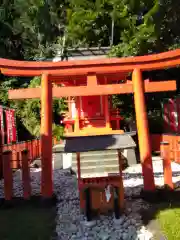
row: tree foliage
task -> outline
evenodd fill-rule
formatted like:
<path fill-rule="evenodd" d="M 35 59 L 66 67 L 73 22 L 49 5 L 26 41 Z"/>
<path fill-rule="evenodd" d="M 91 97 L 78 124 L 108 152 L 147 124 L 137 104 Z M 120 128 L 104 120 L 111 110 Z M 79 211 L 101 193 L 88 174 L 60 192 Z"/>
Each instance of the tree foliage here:
<path fill-rule="evenodd" d="M 66 5 L 63 1 L 29 0 L 25 1 L 19 0 L 12 1 L 4 0 L 0 5 L 0 25 L 1 29 L 0 38 L 0 57 L 21 60 L 23 59 L 28 60 L 48 59 L 54 57 L 54 45 L 59 37 L 63 36 L 65 25 L 65 9 Z M 32 136 L 39 136 L 40 130 L 40 100 L 10 101 L 9 102 L 7 90 L 14 88 L 33 87 L 38 87 L 40 83 L 40 78 L 37 77 L 32 79 L 8 78 L 1 75 L 0 94 L 0 98 L 1 104 L 15 108 L 18 121 L 18 126 L 23 125 Z M 65 107 L 63 99 L 55 99 L 53 103 L 53 115 L 55 119 Z M 62 128 L 54 123 L 53 128 L 53 134 L 61 133 L 62 136 Z"/>
<path fill-rule="evenodd" d="M 110 46 L 111 39 L 112 27 L 114 23 L 114 31 L 113 44 L 110 55 L 114 57 L 131 56 L 162 52 L 171 49 L 179 48 L 180 44 L 180 34 L 179 30 L 180 20 L 180 5 L 178 1 L 170 0 L 69 0 L 13 0 L 2 0 L 0 4 L 0 57 L 21 60 L 44 60 L 52 58 L 60 50 L 64 51 L 68 47 L 85 47 Z M 32 79 L 26 78 L 8 78 L 0 75 L 0 100 L 3 105 L 14 107 L 18 118 L 21 122 L 32 135 L 39 136 L 40 124 L 40 100 L 8 101 L 7 89 L 25 87 L 38 87 L 40 83 L 40 79 L 36 77 Z M 179 67 L 163 71 L 145 72 L 146 77 L 163 79 L 165 77 L 173 79 L 178 79 L 180 75 Z M 132 101 L 132 95 L 126 96 L 114 96 L 114 102 L 117 106 L 125 108 L 124 113 L 128 117 L 133 112 Z M 59 135 L 62 129 L 57 127 L 59 113 L 66 107 L 63 99 L 54 99 L 53 106 L 53 112 L 54 118 L 53 133 Z M 160 101 L 162 95 L 149 95 L 147 99 L 151 109 L 160 106 L 156 103 Z"/>
<path fill-rule="evenodd" d="M 38 99 L 33 99 L 29 100 L 21 101 L 17 101 L 13 104 L 16 109 L 16 113 L 18 117 L 29 132 L 34 136 L 40 136 L 40 121 L 41 121 L 40 117 L 41 107 L 40 100 Z M 59 121 L 60 123 L 58 116 L 62 113 L 60 112 L 66 110 L 66 105 L 64 101 L 64 99 L 54 99 L 53 102 L 53 121 L 58 124 L 53 124 L 53 134 L 58 136 L 62 136 L 63 132 L 63 130 L 61 126 L 59 126 Z M 40 77 L 34 77 L 30 82 L 29 86 L 27 87 L 32 88 L 40 87 L 41 81 Z M 56 135 L 59 133 L 61 135 Z"/>
<path fill-rule="evenodd" d="M 64 14 L 66 5 L 65 5 L 64 1 L 59 1 L 55 0 L 51 1 L 43 0 L 16 0 L 12 1 L 8 0 L 4 0 L 0 7 L 0 25 L 1 29 L 0 46 L 0 53 L 1 57 L 11 58 L 18 59 L 33 59 L 43 57 L 53 57 L 53 49 L 52 45 L 56 40 L 62 34 L 64 30 L 65 18 Z"/>

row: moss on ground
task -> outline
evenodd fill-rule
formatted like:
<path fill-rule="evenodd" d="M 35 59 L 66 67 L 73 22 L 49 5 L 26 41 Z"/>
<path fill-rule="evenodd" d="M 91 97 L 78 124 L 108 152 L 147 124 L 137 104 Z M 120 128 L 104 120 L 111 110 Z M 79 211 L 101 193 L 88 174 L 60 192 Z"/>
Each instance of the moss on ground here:
<path fill-rule="evenodd" d="M 165 235 L 168 240 L 179 240 L 180 238 L 180 233 L 179 229 L 180 223 L 180 208 L 171 208 L 167 209 L 161 210 L 157 213 L 157 219 L 159 223 L 161 230 L 163 234 L 164 235 Z"/>

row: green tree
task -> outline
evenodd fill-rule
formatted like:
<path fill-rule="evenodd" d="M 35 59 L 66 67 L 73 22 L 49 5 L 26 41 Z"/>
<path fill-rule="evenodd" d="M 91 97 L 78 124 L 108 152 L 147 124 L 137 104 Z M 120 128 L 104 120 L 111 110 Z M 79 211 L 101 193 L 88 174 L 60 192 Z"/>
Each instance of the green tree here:
<path fill-rule="evenodd" d="M 67 46 L 74 47 L 109 46 L 111 38 L 112 22 L 114 22 L 114 36 L 112 49 L 110 55 L 115 57 L 142 55 L 152 53 L 162 52 L 170 49 L 174 49 L 180 47 L 180 34 L 178 30 L 180 22 L 180 6 L 178 1 L 168 0 L 93 0 L 68 0 L 64 1 L 60 0 L 16 0 L 12 1 L 8 0 L 3 0 L 0 4 L 0 57 L 6 58 L 17 59 L 36 60 L 40 59 L 45 60 L 51 58 L 60 50 L 65 55 Z M 24 87 L 36 87 L 41 83 L 39 78 L 30 79 L 28 78 L 9 78 L 1 76 L 0 89 L 0 100 L 3 105 L 15 107 L 17 116 L 28 130 L 34 135 L 39 135 L 40 117 L 40 102 L 37 100 L 15 101 L 9 101 L 7 94 L 8 89 Z M 178 79 L 180 75 L 179 67 L 162 71 L 144 72 L 144 78 L 159 79 Z M 129 103 L 133 103 L 131 94 L 128 96 L 114 96 L 114 102 L 118 107 L 123 108 L 124 114 L 128 118 L 133 112 L 133 106 Z M 53 113 L 55 122 L 57 122 L 60 111 L 66 107 L 63 99 L 54 99 L 53 104 Z M 160 106 L 160 99 L 169 94 L 159 95 L 147 96 L 150 109 Z M 56 123 L 53 127 L 53 132 L 57 134 L 62 130 L 56 128 Z"/>
<path fill-rule="evenodd" d="M 54 45 L 59 37 L 63 36 L 64 32 L 66 19 L 65 16 L 65 5 L 64 1 L 29 0 L 25 1 L 21 0 L 10 1 L 10 0 L 0 2 L 0 25 L 1 29 L 0 38 L 0 57 L 20 60 L 24 59 L 27 60 L 48 59 L 53 57 L 56 49 Z M 33 136 L 39 136 L 40 128 L 40 100 L 9 101 L 7 92 L 9 89 L 29 87 L 36 87 L 41 83 L 39 78 L 30 79 L 28 78 L 9 78 L 1 75 L 0 90 L 0 100 L 2 105 L 13 107 L 16 109 L 16 115 L 18 119 L 18 126 L 23 125 Z M 58 99 L 53 102 L 55 107 L 53 109 L 54 116 L 57 118 L 60 113 L 60 109 L 64 108 L 64 101 Z M 56 125 L 53 125 L 53 133 L 62 132 L 62 128 Z M 60 128 L 60 130 L 56 129 Z"/>
<path fill-rule="evenodd" d="M 41 115 L 40 117 L 41 108 L 40 99 L 27 99 L 29 100 L 22 101 L 18 101 L 14 102 L 14 106 L 16 109 L 16 113 L 18 117 L 29 132 L 34 136 L 40 136 L 40 127 Z M 63 98 L 61 99 L 54 99 L 53 102 L 53 117 L 54 121 L 56 117 L 58 120 L 62 111 L 66 110 L 66 105 Z M 57 124 L 53 124 L 53 130 L 54 136 L 58 137 L 61 137 L 63 133 L 63 128 Z M 41 86 L 40 85 L 41 81 L 40 77 L 35 77 L 30 81 L 29 88 L 33 88 Z M 62 134 L 59 136 L 57 136 L 57 134 Z"/>
<path fill-rule="evenodd" d="M 11 1 L 9 0 L 3 0 L 0 4 L 0 25 L 1 29 L 0 38 L 0 56 L 5 58 L 20 59 L 29 59 L 51 57 L 53 56 L 53 45 L 57 38 L 58 37 L 64 34 L 65 22 L 66 22 L 65 13 L 65 9 L 66 5 L 63 1 L 31 0 L 26 0 L 28 1 L 20 0 Z"/>
<path fill-rule="evenodd" d="M 112 4 L 107 0 L 102 1 L 78 0 L 70 1 L 70 7 L 67 12 L 67 16 L 68 24 L 67 28 L 69 45 L 78 47 L 81 46 L 85 47 L 88 46 L 105 46 L 109 45 L 111 32 L 110 25 L 111 27 L 111 18 L 109 9 L 112 9 Z"/>

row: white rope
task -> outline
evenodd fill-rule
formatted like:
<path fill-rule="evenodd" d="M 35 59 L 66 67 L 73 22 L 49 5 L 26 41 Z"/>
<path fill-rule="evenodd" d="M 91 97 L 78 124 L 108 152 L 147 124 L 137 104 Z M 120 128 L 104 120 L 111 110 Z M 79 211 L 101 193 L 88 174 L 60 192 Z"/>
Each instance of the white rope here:
<path fill-rule="evenodd" d="M 106 201 L 109 202 L 111 198 L 111 187 L 109 184 L 105 189 L 105 191 Z"/>

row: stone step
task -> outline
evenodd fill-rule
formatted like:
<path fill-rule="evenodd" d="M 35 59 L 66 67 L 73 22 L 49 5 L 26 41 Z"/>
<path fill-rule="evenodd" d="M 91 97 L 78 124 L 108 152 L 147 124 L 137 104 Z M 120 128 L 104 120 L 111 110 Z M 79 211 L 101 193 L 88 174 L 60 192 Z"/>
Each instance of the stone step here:
<path fill-rule="evenodd" d="M 119 172 L 115 173 L 111 173 L 101 172 L 91 173 L 93 172 L 89 173 L 84 173 L 82 174 L 81 172 L 81 178 L 92 178 L 103 177 L 114 176 L 118 176 L 119 174 Z M 75 175 L 78 177 L 78 174 Z"/>
<path fill-rule="evenodd" d="M 100 166 L 96 167 L 98 166 L 81 167 L 81 174 L 89 174 L 104 173 L 112 174 L 113 173 L 119 173 L 119 166 L 115 165 L 110 165 L 108 166 Z M 77 173 L 77 167 L 72 170 L 76 173 Z"/>
<path fill-rule="evenodd" d="M 107 155 L 113 153 L 117 153 L 117 150 L 115 149 L 107 149 L 103 150 L 98 150 L 85 152 L 81 152 L 82 155 L 86 155 L 87 153 L 96 154 L 102 154 Z"/>
<path fill-rule="evenodd" d="M 117 160 L 118 163 L 118 157 L 116 156 L 112 156 L 107 158 L 106 156 L 106 158 L 100 157 L 98 158 L 94 156 L 92 156 L 88 158 L 80 158 L 81 163 L 83 163 L 90 162 L 88 163 L 93 162 L 101 162 L 101 163 L 105 161 L 106 161 L 106 164 L 109 160 L 109 162 L 112 161 Z M 77 159 L 73 158 L 72 160 L 72 164 L 77 162 Z"/>
<path fill-rule="evenodd" d="M 117 150 L 107 150 L 103 151 L 97 151 L 85 152 L 81 153 L 81 158 L 80 156 L 81 164 L 81 173 L 82 175 L 87 174 L 95 174 L 100 173 L 102 176 L 102 174 L 111 173 L 118 173 L 119 171 L 119 167 L 118 154 Z M 76 174 L 77 172 L 77 164 L 76 155 L 74 152 L 72 155 L 72 169 Z M 127 162 L 126 161 L 123 156 L 121 157 L 124 159 L 123 164 Z"/>
<path fill-rule="evenodd" d="M 99 165 L 103 166 L 114 165 L 119 165 L 119 162 L 117 158 L 112 158 L 110 159 L 102 159 L 99 161 L 95 160 L 97 159 L 86 160 L 86 159 L 82 161 L 81 159 L 81 167 L 96 166 L 101 166 Z M 72 168 L 76 166 L 77 164 L 76 160 L 75 162 L 74 160 L 72 163 Z"/>
<path fill-rule="evenodd" d="M 80 156 L 81 162 L 86 161 L 98 161 L 108 159 L 106 160 L 110 159 L 108 160 L 112 159 L 116 159 L 114 158 L 118 159 L 118 154 L 115 152 L 102 153 L 86 152 L 88 153 L 80 154 Z M 72 162 L 76 161 L 76 154 L 73 153 L 72 156 Z"/>
<path fill-rule="evenodd" d="M 117 153 L 117 150 L 111 149 L 113 150 L 108 150 L 96 151 L 82 152 L 81 153 L 82 156 L 86 156 L 88 154 L 94 154 L 101 155 L 99 154 L 108 155 L 113 153 Z"/>

